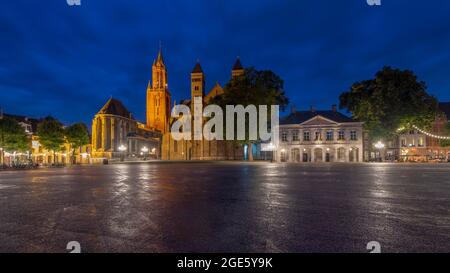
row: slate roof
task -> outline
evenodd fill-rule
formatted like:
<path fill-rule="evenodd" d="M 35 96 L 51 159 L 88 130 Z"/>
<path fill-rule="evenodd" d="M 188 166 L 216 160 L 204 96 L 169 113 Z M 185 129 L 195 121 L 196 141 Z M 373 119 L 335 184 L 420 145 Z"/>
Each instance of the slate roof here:
<path fill-rule="evenodd" d="M 297 111 L 285 117 L 280 119 L 280 125 L 293 124 L 299 124 L 311 119 L 312 118 L 319 115 L 330 120 L 334 121 L 338 123 L 352 122 L 356 122 L 357 121 L 339 112 L 330 110 L 322 110 L 320 111 Z"/>
<path fill-rule="evenodd" d="M 445 102 L 443 103 L 439 103 L 439 109 L 446 114 L 447 117 L 450 121 L 450 102 Z"/>
<path fill-rule="evenodd" d="M 132 118 L 131 114 L 123 104 L 119 100 L 112 98 L 110 98 L 106 104 L 102 107 L 98 114 L 107 114 L 121 116 L 127 118 Z"/>
<path fill-rule="evenodd" d="M 193 69 L 191 73 L 203 73 L 202 67 L 201 66 L 199 62 L 197 62 Z"/>
<path fill-rule="evenodd" d="M 240 58 L 238 57 L 235 62 L 235 64 L 234 64 L 232 69 L 233 71 L 236 70 L 240 70 L 244 69 L 240 61 Z"/>

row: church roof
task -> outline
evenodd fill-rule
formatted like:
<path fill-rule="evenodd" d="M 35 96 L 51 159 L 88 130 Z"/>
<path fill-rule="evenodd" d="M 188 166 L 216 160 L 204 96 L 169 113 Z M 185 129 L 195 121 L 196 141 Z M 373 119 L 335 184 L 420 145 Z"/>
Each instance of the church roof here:
<path fill-rule="evenodd" d="M 294 124 L 299 124 L 311 119 L 319 115 L 327 119 L 334 121 L 338 123 L 352 122 L 356 122 L 357 121 L 339 112 L 330 110 L 323 110 L 319 111 L 297 111 L 279 120 L 281 125 Z"/>
<path fill-rule="evenodd" d="M 99 114 L 106 114 L 120 116 L 127 118 L 132 118 L 131 114 L 123 104 L 118 100 L 111 97 L 98 113 Z"/>
<path fill-rule="evenodd" d="M 191 73 L 203 73 L 202 66 L 201 68 L 200 62 L 197 62 L 193 69 Z"/>
<path fill-rule="evenodd" d="M 238 57 L 235 62 L 232 69 L 233 71 L 236 70 L 242 70 L 244 69 L 240 61 L 240 58 Z"/>
<path fill-rule="evenodd" d="M 446 114 L 447 117 L 450 121 L 450 102 L 445 102 L 443 103 L 439 103 L 439 109 Z"/>
<path fill-rule="evenodd" d="M 208 101 L 213 98 L 219 95 L 223 94 L 224 90 L 223 89 L 217 81 L 216 83 L 213 87 L 205 97 L 205 100 Z"/>

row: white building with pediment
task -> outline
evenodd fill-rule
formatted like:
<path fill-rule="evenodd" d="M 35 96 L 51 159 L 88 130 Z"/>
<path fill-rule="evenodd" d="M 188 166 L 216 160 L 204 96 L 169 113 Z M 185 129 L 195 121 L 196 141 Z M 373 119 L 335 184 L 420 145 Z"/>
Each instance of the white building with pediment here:
<path fill-rule="evenodd" d="M 337 111 L 336 106 L 333 106 L 332 110 L 318 111 L 312 109 L 309 111 L 294 111 L 288 116 L 280 120 L 280 140 L 277 148 L 275 157 L 277 161 L 286 162 L 364 162 L 363 154 L 364 138 L 363 123 L 355 120 Z"/>

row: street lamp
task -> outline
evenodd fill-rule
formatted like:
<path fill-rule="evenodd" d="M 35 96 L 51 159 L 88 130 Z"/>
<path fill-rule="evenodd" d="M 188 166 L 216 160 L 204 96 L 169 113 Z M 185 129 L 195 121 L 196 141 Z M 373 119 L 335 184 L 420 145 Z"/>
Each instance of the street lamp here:
<path fill-rule="evenodd" d="M 381 150 L 385 148 L 385 144 L 380 141 L 379 141 L 375 144 L 374 145 L 377 150 L 378 148 L 379 160 L 380 161 L 382 161 L 381 152 Z"/>
<path fill-rule="evenodd" d="M 144 155 L 144 160 L 146 160 L 146 158 L 147 152 L 150 150 L 145 146 L 141 148 L 141 151 Z"/>
<path fill-rule="evenodd" d="M 118 149 L 122 154 L 121 155 L 121 159 L 122 163 L 124 161 L 125 153 L 124 153 L 127 149 L 127 147 L 126 146 L 122 144 L 122 145 L 119 146 Z"/>

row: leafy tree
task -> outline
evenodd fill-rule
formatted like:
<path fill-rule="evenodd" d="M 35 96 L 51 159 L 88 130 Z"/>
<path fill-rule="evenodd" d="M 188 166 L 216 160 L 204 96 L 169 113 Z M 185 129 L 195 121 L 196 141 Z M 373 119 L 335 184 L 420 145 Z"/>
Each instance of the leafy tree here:
<path fill-rule="evenodd" d="M 89 144 L 90 138 L 89 140 L 89 135 L 87 127 L 84 123 L 75 123 L 65 129 L 65 136 L 67 141 L 70 145 L 72 150 L 72 156 L 71 154 L 72 162 L 75 163 L 75 149 L 77 149 L 85 145 Z"/>
<path fill-rule="evenodd" d="M 224 93 L 212 99 L 210 103 L 219 105 L 225 110 L 227 105 L 242 105 L 245 107 L 249 105 L 254 105 L 258 108 L 258 105 L 266 105 L 268 108 L 268 116 L 267 120 L 270 121 L 270 105 L 279 105 L 281 110 L 283 110 L 289 102 L 283 89 L 284 83 L 280 77 L 270 70 L 257 70 L 254 68 L 246 68 L 243 75 L 232 79 L 227 83 L 224 89 Z M 240 142 L 247 144 L 252 144 L 252 140 L 249 140 L 248 123 L 248 117 L 246 117 L 246 133 L 245 140 Z M 249 160 L 252 160 L 252 153 L 249 151 Z M 224 134 L 226 133 L 224 127 Z"/>
<path fill-rule="evenodd" d="M 440 143 L 441 146 L 444 147 L 450 147 L 450 140 L 441 140 Z M 447 136 L 450 136 L 450 122 L 448 123 L 447 124 L 445 129 L 446 133 L 445 135 Z"/>
<path fill-rule="evenodd" d="M 30 141 L 24 129 L 15 119 L 8 117 L 4 117 L 0 119 L 0 143 L 1 153 L 0 157 L 1 161 L 0 164 L 3 165 L 4 157 L 4 152 L 6 151 L 15 152 L 13 151 L 20 152 L 24 152 L 30 150 Z"/>
<path fill-rule="evenodd" d="M 53 152 L 53 163 L 56 163 L 56 152 L 59 152 L 63 150 L 63 146 L 65 142 L 63 125 L 57 120 L 52 117 L 48 117 L 38 124 L 37 133 L 38 138 L 39 136 L 39 141 L 45 149 Z"/>
<path fill-rule="evenodd" d="M 399 131 L 410 129 L 413 124 L 422 128 L 429 128 L 439 113 L 437 100 L 432 96 L 427 93 L 426 86 L 424 82 L 418 80 L 416 76 L 412 71 L 396 69 L 389 67 L 385 67 L 376 73 L 375 78 L 354 83 L 349 90 L 340 95 L 340 109 L 345 108 L 353 114 L 354 118 L 364 122 L 365 129 L 369 130 L 370 139 L 392 139 Z"/>

